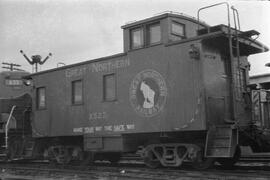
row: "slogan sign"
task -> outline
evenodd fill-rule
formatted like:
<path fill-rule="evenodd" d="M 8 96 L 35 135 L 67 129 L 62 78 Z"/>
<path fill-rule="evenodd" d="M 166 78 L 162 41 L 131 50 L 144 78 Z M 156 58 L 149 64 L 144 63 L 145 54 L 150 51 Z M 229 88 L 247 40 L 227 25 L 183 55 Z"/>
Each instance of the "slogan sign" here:
<path fill-rule="evenodd" d="M 156 71 L 151 69 L 147 69 L 137 74 L 132 81 L 130 86 L 129 95 L 131 105 L 137 114 L 144 117 L 151 117 L 156 115 L 161 111 L 162 111 L 166 102 L 166 99 L 168 91 L 167 88 L 166 83 L 164 79 L 160 73 Z"/>

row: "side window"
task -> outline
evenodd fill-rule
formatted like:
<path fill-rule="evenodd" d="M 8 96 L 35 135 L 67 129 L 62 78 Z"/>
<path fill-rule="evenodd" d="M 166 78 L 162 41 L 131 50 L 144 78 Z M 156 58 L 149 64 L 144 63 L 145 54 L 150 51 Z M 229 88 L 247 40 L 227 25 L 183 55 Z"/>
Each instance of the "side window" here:
<path fill-rule="evenodd" d="M 36 101 L 37 105 L 37 109 L 45 109 L 46 107 L 46 91 L 45 87 L 40 87 L 39 88 L 38 87 L 36 91 L 37 103 Z"/>
<path fill-rule="evenodd" d="M 172 21 L 171 26 L 171 33 L 173 36 L 173 40 L 180 40 L 185 38 L 185 25 L 174 21 Z"/>
<path fill-rule="evenodd" d="M 104 75 L 103 78 L 103 100 L 106 101 L 112 101 L 116 100 L 116 83 L 115 74 L 107 74 L 109 75 Z"/>
<path fill-rule="evenodd" d="M 137 29 L 132 29 L 131 32 L 131 49 L 134 49 L 143 47 L 144 43 L 143 33 L 143 29 L 141 28 L 135 28 Z"/>
<path fill-rule="evenodd" d="M 160 24 L 158 23 L 150 25 L 149 24 L 148 31 L 149 43 L 150 45 L 159 43 L 161 40 L 161 31 Z"/>
<path fill-rule="evenodd" d="M 82 104 L 83 102 L 83 89 L 82 80 L 75 80 L 77 81 L 72 81 L 72 103 L 73 105 Z"/>

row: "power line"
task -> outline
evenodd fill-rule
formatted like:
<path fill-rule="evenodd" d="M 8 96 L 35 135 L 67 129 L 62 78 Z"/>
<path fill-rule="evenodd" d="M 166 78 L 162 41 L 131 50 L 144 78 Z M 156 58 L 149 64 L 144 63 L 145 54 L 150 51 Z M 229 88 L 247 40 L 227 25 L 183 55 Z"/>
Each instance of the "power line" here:
<path fill-rule="evenodd" d="M 24 71 L 22 69 L 18 68 L 15 67 L 21 67 L 21 65 L 13 63 L 8 63 L 4 62 L 1 64 L 6 66 L 2 66 L 3 69 L 7 69 L 11 71 L 17 70 L 18 71 Z"/>

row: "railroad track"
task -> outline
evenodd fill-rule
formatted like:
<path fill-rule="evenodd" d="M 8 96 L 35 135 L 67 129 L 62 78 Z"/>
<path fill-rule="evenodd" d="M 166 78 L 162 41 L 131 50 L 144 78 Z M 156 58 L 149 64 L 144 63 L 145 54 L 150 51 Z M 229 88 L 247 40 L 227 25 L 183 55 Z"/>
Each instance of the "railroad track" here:
<path fill-rule="evenodd" d="M 0 178 L 4 180 L 4 179 L 13 178 L 28 179 L 26 180 L 33 179 L 79 179 L 113 179 L 120 180 L 125 179 L 129 180 L 142 179 L 148 180 L 149 179 L 157 180 L 166 179 L 175 179 L 180 180 L 185 179 L 198 179 L 233 180 L 252 180 L 256 179 L 261 180 L 265 180 L 270 179 L 270 166 L 259 166 L 256 168 L 247 164 L 245 166 L 241 165 L 237 165 L 234 170 L 227 170 L 221 169 L 218 165 L 213 168 L 205 171 L 198 171 L 194 170 L 188 165 L 186 165 L 181 168 L 165 168 L 151 169 L 147 168 L 142 165 L 138 164 L 133 164 L 121 163 L 115 166 L 112 166 L 108 163 L 96 163 L 95 166 L 83 166 L 85 167 L 68 165 L 64 166 L 56 165 L 51 165 L 47 163 L 42 162 L 38 162 L 26 163 L 21 162 L 19 163 L 1 163 L 0 165 L 1 171 Z"/>

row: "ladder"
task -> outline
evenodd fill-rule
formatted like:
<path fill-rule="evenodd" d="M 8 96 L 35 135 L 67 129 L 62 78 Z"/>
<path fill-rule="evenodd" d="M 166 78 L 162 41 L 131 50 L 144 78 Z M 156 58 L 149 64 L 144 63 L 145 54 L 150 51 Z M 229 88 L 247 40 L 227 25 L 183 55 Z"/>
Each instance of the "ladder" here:
<path fill-rule="evenodd" d="M 234 76 L 238 73 L 240 66 L 240 49 L 239 44 L 238 33 L 240 30 L 240 24 L 238 11 L 233 7 L 231 7 L 232 11 L 233 11 L 234 29 L 231 28 L 230 12 L 230 8 L 229 3 L 223 2 L 212 5 L 200 8 L 197 13 L 198 22 L 200 15 L 200 11 L 217 6 L 226 5 L 227 12 L 228 28 L 227 34 L 229 51 L 230 76 L 230 98 L 231 96 L 230 103 L 230 121 L 224 121 L 225 125 L 216 125 L 212 128 L 208 130 L 206 140 L 204 155 L 207 157 L 219 158 L 224 157 L 224 158 L 233 157 L 238 143 L 238 130 L 235 124 L 237 124 L 237 117 L 236 91 L 235 86 L 236 88 L 236 80 Z M 235 68 L 234 63 L 235 57 L 237 61 L 237 68 Z M 199 31 L 199 24 L 198 29 Z"/>

